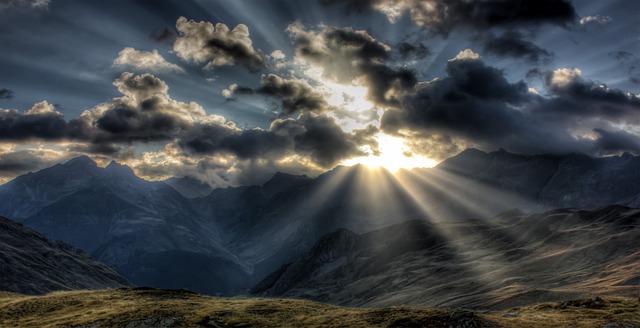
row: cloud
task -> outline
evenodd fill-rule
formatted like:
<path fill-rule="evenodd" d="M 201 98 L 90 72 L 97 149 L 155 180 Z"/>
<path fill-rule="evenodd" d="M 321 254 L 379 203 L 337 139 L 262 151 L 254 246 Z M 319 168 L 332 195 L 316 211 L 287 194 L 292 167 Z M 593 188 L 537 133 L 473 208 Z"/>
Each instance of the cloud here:
<path fill-rule="evenodd" d="M 287 167 L 299 172 L 317 172 L 322 169 L 330 168 L 345 159 L 377 151 L 377 143 L 374 136 L 378 129 L 371 127 L 345 132 L 332 118 L 315 113 L 312 109 L 304 106 L 322 106 L 305 99 L 309 103 L 303 106 L 294 99 L 310 92 L 302 82 L 295 80 L 285 80 L 275 76 L 264 76 L 264 83 L 256 92 L 272 94 L 282 98 L 293 112 L 302 113 L 296 118 L 283 118 L 274 120 L 268 129 L 241 129 L 221 116 L 207 114 L 200 105 L 173 100 L 168 93 L 169 89 L 164 81 L 148 73 L 137 75 L 126 71 L 112 83 L 122 95 L 85 111 L 78 117 L 67 121 L 53 105 L 45 101 L 36 104 L 24 113 L 14 110 L 0 110 L 0 140 L 19 143 L 36 142 L 64 148 L 66 153 L 87 153 L 125 159 L 134 166 L 139 165 L 149 172 L 160 172 L 162 167 L 150 165 L 149 161 L 160 159 L 174 163 L 188 163 L 203 162 L 233 171 L 233 179 L 250 180 L 249 171 L 264 177 L 270 169 Z M 165 146 L 164 151 L 154 153 L 155 159 L 150 157 L 136 158 L 134 150 L 141 143 Z"/>
<path fill-rule="evenodd" d="M 154 72 L 167 72 L 171 71 L 173 72 L 184 73 L 184 69 L 175 64 L 168 62 L 161 56 L 157 50 L 147 51 L 140 51 L 130 47 L 127 47 L 119 52 L 119 56 L 114 60 L 113 67 L 120 67 L 131 68 L 139 70 Z"/>
<path fill-rule="evenodd" d="M 446 77 L 419 83 L 414 90 L 406 95 L 402 101 L 403 107 L 386 110 L 381 119 L 381 128 L 388 133 L 404 136 L 414 152 L 422 153 L 437 159 L 443 159 L 464 148 L 471 146 L 489 149 L 505 148 L 511 151 L 524 154 L 581 152 L 593 154 L 615 151 L 637 151 L 637 146 L 640 142 L 640 135 L 632 132 L 622 134 L 621 126 L 639 130 L 640 97 L 590 81 L 583 79 L 580 70 L 567 68 L 545 73 L 545 85 L 549 96 L 544 97 L 532 92 L 525 82 L 510 83 L 505 77 L 503 71 L 485 64 L 477 54 L 470 50 L 464 50 L 446 64 Z"/>
<path fill-rule="evenodd" d="M 83 133 L 82 128 L 82 122 L 75 120 L 69 122 L 65 121 L 63 114 L 55 110 L 54 106 L 45 101 L 33 105 L 35 106 L 23 113 L 16 110 L 0 109 L 0 140 L 10 141 L 14 141 L 35 139 L 58 140 L 81 137 Z"/>
<path fill-rule="evenodd" d="M 414 44 L 407 42 L 400 42 L 394 47 L 397 51 L 400 59 L 404 60 L 411 59 L 423 59 L 429 56 L 431 53 L 429 49 L 421 43 Z"/>
<path fill-rule="evenodd" d="M 275 69 L 282 69 L 286 67 L 286 55 L 280 50 L 275 50 L 270 53 L 272 54 L 267 55 L 267 58 L 270 62 L 271 66 Z"/>
<path fill-rule="evenodd" d="M 598 135 L 597 141 L 594 144 L 594 153 L 605 155 L 618 154 L 621 152 L 629 152 L 640 153 L 640 149 L 639 136 L 623 131 L 610 131 L 600 128 L 593 129 Z"/>
<path fill-rule="evenodd" d="M 407 69 L 390 67 L 383 63 L 391 58 L 391 47 L 375 39 L 365 31 L 356 31 L 350 28 L 337 29 L 332 27 L 325 27 L 319 30 L 308 30 L 299 23 L 293 23 L 287 28 L 299 58 L 321 68 L 323 77 L 337 82 L 346 84 L 361 83 L 368 88 L 368 98 L 379 105 L 388 106 L 398 106 L 398 100 L 405 90 L 412 87 L 417 82 L 413 72 Z"/>
<path fill-rule="evenodd" d="M 256 93 L 274 97 L 281 100 L 281 106 L 284 114 L 291 114 L 299 112 L 322 112 L 328 110 L 329 106 L 325 99 L 325 95 L 316 91 L 306 80 L 294 78 L 286 79 L 273 74 L 262 75 L 260 87 L 255 90 Z"/>
<path fill-rule="evenodd" d="M 25 7 L 35 9 L 47 9 L 49 4 L 50 4 L 51 0 L 0 0 L 0 11 L 8 9 L 15 8 Z"/>
<path fill-rule="evenodd" d="M 590 24 L 603 25 L 608 23 L 612 21 L 612 18 L 608 16 L 598 15 L 594 15 L 596 16 L 587 16 L 583 17 L 579 20 L 580 25 L 586 25 Z"/>
<path fill-rule="evenodd" d="M 14 97 L 14 92 L 11 90 L 3 88 L 4 89 L 0 89 L 0 99 L 10 99 Z"/>
<path fill-rule="evenodd" d="M 391 22 L 395 22 L 407 12 L 412 22 L 418 26 L 428 28 L 431 33 L 445 36 L 457 29 L 470 29 L 476 31 L 484 31 L 496 27 L 506 27 L 504 28 L 538 26 L 542 24 L 552 24 L 566 27 L 572 25 L 578 19 L 573 7 L 568 0 L 521 0 L 517 1 L 507 0 L 484 1 L 480 0 L 396 0 L 392 1 L 380 0 L 319 0 L 326 5 L 344 4 L 348 11 L 356 10 L 360 11 L 370 9 L 376 10 L 386 15 Z"/>
<path fill-rule="evenodd" d="M 165 27 L 164 29 L 152 31 L 149 35 L 149 37 L 153 40 L 157 42 L 161 42 L 162 43 L 171 41 L 172 42 L 175 40 L 177 36 L 173 29 L 168 27 Z"/>
<path fill-rule="evenodd" d="M 509 57 L 525 59 L 533 63 L 544 61 L 548 62 L 553 55 L 552 53 L 545 49 L 541 48 L 533 43 L 524 39 L 524 37 L 520 32 L 514 31 L 508 31 L 499 36 L 495 36 L 491 33 L 483 39 L 483 48 L 484 52 L 495 55 L 499 57 Z"/>
<path fill-rule="evenodd" d="M 577 69 L 562 68 L 545 74 L 545 85 L 552 94 L 546 107 L 539 110 L 547 115 L 555 115 L 559 120 L 568 115 L 579 115 L 585 118 L 608 120 L 612 122 L 640 124 L 638 116 L 640 112 L 640 96 L 617 89 L 610 88 L 604 84 L 583 79 L 581 70 Z"/>
<path fill-rule="evenodd" d="M 10 179 L 22 174 L 33 172 L 49 167 L 57 163 L 63 162 L 78 154 L 71 154 L 59 151 L 44 149 L 22 150 L 17 150 L 11 149 L 6 152 L 0 151 L 0 183 L 5 183 Z"/>
<path fill-rule="evenodd" d="M 179 142 L 179 147 L 193 154 L 203 155 L 212 154 L 227 154 L 235 156 L 241 160 L 259 158 L 272 161 L 291 156 L 302 158 L 314 165 L 324 168 L 329 168 L 341 161 L 348 158 L 366 155 L 368 153 L 362 150 L 362 146 L 368 146 L 372 149 L 378 147 L 373 135 L 378 131 L 372 128 L 349 132 L 344 132 L 331 117 L 305 113 L 296 118 L 275 119 L 268 130 L 258 129 L 236 131 L 222 128 L 222 126 L 202 125 L 190 130 L 187 135 L 181 138 Z"/>
<path fill-rule="evenodd" d="M 230 100 L 235 100 L 237 95 L 242 95 L 253 94 L 254 92 L 253 88 L 243 86 L 239 86 L 239 85 L 234 83 L 230 85 L 222 91 L 222 95 L 225 99 Z"/>
<path fill-rule="evenodd" d="M 235 28 L 231 29 L 224 24 L 218 22 L 215 26 L 208 22 L 196 22 L 192 20 L 188 20 L 184 17 L 179 17 L 176 23 L 176 27 L 179 32 L 179 35 L 174 43 L 173 49 L 182 60 L 199 64 L 205 64 L 205 68 L 210 69 L 221 66 L 240 64 L 252 71 L 258 70 L 266 66 L 265 59 L 261 52 L 254 50 L 249 34 L 249 30 L 247 26 L 243 24 L 238 24 Z"/>

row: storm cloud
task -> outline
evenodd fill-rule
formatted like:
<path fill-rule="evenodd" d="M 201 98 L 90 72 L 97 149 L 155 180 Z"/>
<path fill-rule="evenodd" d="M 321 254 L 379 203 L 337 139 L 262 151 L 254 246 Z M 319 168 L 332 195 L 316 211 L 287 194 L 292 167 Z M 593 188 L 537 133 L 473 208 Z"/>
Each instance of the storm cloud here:
<path fill-rule="evenodd" d="M 571 3 L 566 0 L 499 0 L 495 1 L 467 0 L 398 0 L 394 1 L 376 0 L 319 0 L 322 4 L 329 5 L 343 4 L 347 10 L 361 10 L 371 9 L 379 11 L 386 15 L 390 21 L 394 22 L 407 12 L 414 25 L 428 28 L 431 33 L 447 36 L 453 31 L 457 29 L 487 30 L 496 27 L 510 28 L 517 27 L 527 27 L 545 24 L 551 24 L 566 27 L 576 23 L 578 17 Z"/>
<path fill-rule="evenodd" d="M 526 40 L 522 33 L 515 31 L 508 31 L 498 36 L 494 36 L 493 34 L 489 34 L 482 40 L 484 53 L 495 55 L 501 57 L 508 57 L 525 59 L 533 63 L 541 62 L 549 62 L 553 55 L 551 52 L 538 46 L 530 41 Z"/>
<path fill-rule="evenodd" d="M 404 98 L 402 108 L 392 109 L 385 112 L 381 120 L 381 127 L 385 132 L 405 136 L 414 147 L 414 151 L 426 153 L 433 158 L 444 158 L 470 146 L 492 149 L 503 148 L 514 152 L 527 154 L 580 152 L 593 154 L 608 153 L 612 150 L 623 151 L 637 151 L 640 136 L 623 132 L 614 125 L 626 124 L 638 127 L 637 115 L 640 110 L 640 97 L 580 78 L 580 70 L 562 69 L 546 73 L 546 88 L 551 95 L 544 97 L 532 92 L 524 81 L 512 83 L 507 80 L 503 71 L 485 64 L 480 56 L 469 50 L 465 50 L 447 63 L 446 77 L 419 83 L 413 92 Z M 430 148 L 424 145 L 446 144 L 450 146 Z"/>

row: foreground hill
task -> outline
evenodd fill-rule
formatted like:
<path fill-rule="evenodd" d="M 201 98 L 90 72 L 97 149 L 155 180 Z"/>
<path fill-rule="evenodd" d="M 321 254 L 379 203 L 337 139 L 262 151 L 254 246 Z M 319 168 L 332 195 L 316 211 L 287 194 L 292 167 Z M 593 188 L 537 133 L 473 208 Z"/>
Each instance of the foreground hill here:
<path fill-rule="evenodd" d="M 403 307 L 372 309 L 361 309 L 345 308 L 307 301 L 280 299 L 228 299 L 207 297 L 181 290 L 119 289 L 117 290 L 62 292 L 36 297 L 32 297 L 16 294 L 0 293 L 0 326 L 7 327 L 169 327 L 476 327 L 502 327 L 506 328 L 537 327 L 572 327 L 576 328 L 611 327 L 640 327 L 640 305 L 637 299 L 623 298 L 590 299 L 541 304 L 506 311 L 477 313 L 460 309 L 426 309 Z"/>
<path fill-rule="evenodd" d="M 544 301 L 552 301 L 570 298 L 587 297 L 592 294 L 637 295 L 640 291 L 640 210 L 614 205 L 592 210 L 561 209 L 529 216 L 515 210 L 491 219 L 454 222 L 407 221 L 360 235 L 343 229 L 324 236 L 306 255 L 274 272 L 251 290 L 254 294 L 266 296 L 309 299 L 341 305 L 373 307 L 403 305 L 422 306 L 458 306 L 496 308 L 501 309 Z"/>
<path fill-rule="evenodd" d="M 6 218 L 0 217 L 0 291 L 6 291 L 30 294 L 41 294 L 56 290 L 91 289 L 101 289 L 125 286 L 129 285 L 126 279 L 109 267 L 87 256 L 80 250 L 61 242 L 51 242 L 40 234 Z"/>

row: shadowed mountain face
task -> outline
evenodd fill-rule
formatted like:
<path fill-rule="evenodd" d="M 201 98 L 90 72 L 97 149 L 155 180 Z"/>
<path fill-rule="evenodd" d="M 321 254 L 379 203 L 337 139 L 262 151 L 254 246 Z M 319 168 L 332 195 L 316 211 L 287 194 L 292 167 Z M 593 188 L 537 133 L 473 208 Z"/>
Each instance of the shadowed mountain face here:
<path fill-rule="evenodd" d="M 87 289 L 100 289 L 121 287 L 129 285 L 126 279 L 119 275 L 116 271 L 100 262 L 89 257 L 80 250 L 61 242 L 51 242 L 42 235 L 11 220 L 0 217 L 0 291 L 7 291 L 28 294 L 40 294 L 58 290 Z"/>
<path fill-rule="evenodd" d="M 141 180 L 127 167 L 114 162 L 102 169 L 86 156 L 37 172 L 21 176 L 0 187 L 0 215 L 10 216 L 54 239 L 60 239 L 115 267 L 133 283 L 166 288 L 188 288 L 202 293 L 230 295 L 261 281 L 271 272 L 307 253 L 323 235 L 343 228 L 361 234 L 410 219 L 451 223 L 472 219 L 487 218 L 515 207 L 530 212 L 558 206 L 592 207 L 613 203 L 636 206 L 640 192 L 640 157 L 629 156 L 595 159 L 575 155 L 563 156 L 521 156 L 503 152 L 486 153 L 476 150 L 468 150 L 432 169 L 403 170 L 394 175 L 383 169 L 370 170 L 362 166 L 338 167 L 316 178 L 279 173 L 263 185 L 208 190 L 202 183 L 188 178 L 167 183 Z"/>
<path fill-rule="evenodd" d="M 640 207 L 640 156 L 634 156 L 626 153 L 621 156 L 594 158 L 578 154 L 559 156 L 546 155 L 526 156 L 509 153 L 503 150 L 487 153 L 473 149 L 468 149 L 460 154 L 441 163 L 437 168 L 461 178 L 482 183 L 502 191 L 514 194 L 550 208 L 566 207 L 593 208 L 610 204 L 619 204 L 634 207 Z M 414 171 L 424 174 L 433 174 L 432 170 L 418 169 Z"/>
<path fill-rule="evenodd" d="M 640 210 L 619 206 L 609 206 L 590 211 L 565 209 L 529 216 L 516 212 L 507 213 L 489 220 L 441 223 L 413 220 L 362 234 L 356 234 L 346 230 L 339 230 L 323 237 L 306 255 L 274 272 L 251 290 L 256 295 L 302 298 L 342 305 L 373 307 L 400 305 L 425 306 L 457 306 L 507 308 L 524 304 L 598 294 L 617 293 L 635 295 L 640 279 Z"/>
<path fill-rule="evenodd" d="M 196 213 L 184 197 L 166 184 L 159 182 L 148 182 L 137 177 L 130 168 L 113 162 L 104 168 L 99 167 L 87 157 L 80 157 L 35 173 L 19 177 L 0 187 L 1 213 L 14 215 L 19 221 L 51 238 L 62 240 L 85 251 L 101 261 L 113 266 L 133 283 L 178 288 L 190 288 L 204 292 L 213 293 L 219 292 L 230 293 L 240 288 L 238 284 L 246 274 L 246 270 L 231 253 L 226 250 L 216 226 Z M 210 274 L 210 278 L 204 281 L 194 280 L 188 276 L 193 272 Z M 183 263 L 179 270 L 171 263 Z M 225 270 L 215 270 L 222 266 Z"/>

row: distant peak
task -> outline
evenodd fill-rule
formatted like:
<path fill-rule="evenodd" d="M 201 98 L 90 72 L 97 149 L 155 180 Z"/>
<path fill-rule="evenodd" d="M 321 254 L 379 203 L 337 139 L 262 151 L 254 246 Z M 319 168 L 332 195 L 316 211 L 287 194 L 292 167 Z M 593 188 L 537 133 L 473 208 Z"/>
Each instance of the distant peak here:
<path fill-rule="evenodd" d="M 69 166 L 97 166 L 95 162 L 89 157 L 85 155 L 81 155 L 83 156 L 76 157 L 66 162 L 64 165 Z"/>
<path fill-rule="evenodd" d="M 127 174 L 136 175 L 133 171 L 129 166 L 122 164 L 117 163 L 116 161 L 112 160 L 105 168 L 106 172 L 111 172 L 123 174 L 125 173 Z"/>

